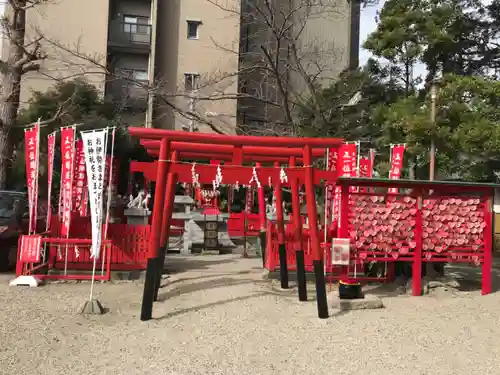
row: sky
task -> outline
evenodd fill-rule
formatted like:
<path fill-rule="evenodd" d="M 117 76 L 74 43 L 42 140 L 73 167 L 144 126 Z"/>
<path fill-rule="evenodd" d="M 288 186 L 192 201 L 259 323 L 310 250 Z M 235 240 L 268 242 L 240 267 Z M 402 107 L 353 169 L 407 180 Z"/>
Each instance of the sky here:
<path fill-rule="evenodd" d="M 376 30 L 377 24 L 375 20 L 378 10 L 382 8 L 386 0 L 379 0 L 379 4 L 367 7 L 361 10 L 360 29 L 360 47 L 359 62 L 360 66 L 363 66 L 371 56 L 369 52 L 363 49 L 362 46 L 367 38 L 369 34 Z M 425 75 L 426 71 L 424 64 L 417 64 L 414 68 L 414 77 L 421 76 Z"/>
<path fill-rule="evenodd" d="M 365 8 L 361 10 L 360 29 L 360 56 L 359 54 L 360 62 L 360 66 L 364 65 L 370 57 L 370 53 L 363 49 L 362 46 L 369 34 L 375 30 L 377 25 L 375 19 L 377 12 L 384 4 L 384 0 L 380 0 L 378 5 L 370 6 Z"/>

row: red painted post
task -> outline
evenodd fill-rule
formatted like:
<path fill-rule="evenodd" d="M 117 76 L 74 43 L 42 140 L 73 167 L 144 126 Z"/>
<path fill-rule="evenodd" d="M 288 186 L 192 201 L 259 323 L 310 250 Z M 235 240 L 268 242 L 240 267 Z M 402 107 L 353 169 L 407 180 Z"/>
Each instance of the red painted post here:
<path fill-rule="evenodd" d="M 485 202 L 484 214 L 484 218 L 486 226 L 483 231 L 484 243 L 484 255 L 482 267 L 482 286 L 481 295 L 491 294 L 492 282 L 492 261 L 493 230 L 493 217 L 492 202 L 492 198 L 490 195 Z"/>
<path fill-rule="evenodd" d="M 258 197 L 259 216 L 260 220 L 260 229 L 261 231 L 265 231 L 266 223 L 266 210 L 265 195 L 264 186 L 262 185 L 257 189 Z M 256 163 L 256 168 L 260 168 L 261 167 L 261 163 Z"/>
<path fill-rule="evenodd" d="M 285 289 L 289 289 L 288 276 L 288 270 L 286 249 L 285 238 L 285 231 L 283 209 L 282 190 L 282 186 L 280 178 L 274 183 L 275 189 L 276 219 L 277 224 L 278 242 L 279 247 L 280 269 L 280 274 L 281 288 Z M 280 168 L 280 163 L 274 163 L 274 167 L 278 169 Z"/>
<path fill-rule="evenodd" d="M 162 247 L 166 246 L 169 233 L 170 226 L 175 196 L 175 177 L 173 172 L 169 171 L 167 179 L 166 187 L 165 192 L 165 203 L 163 209 L 161 237 L 161 245 Z M 175 163 L 178 159 L 178 152 L 174 150 L 171 154 L 171 161 Z"/>
<path fill-rule="evenodd" d="M 169 167 L 165 191 L 165 197 L 163 211 L 161 235 L 160 239 L 161 247 L 159 258 L 160 258 L 159 262 L 160 266 L 155 281 L 155 287 L 154 300 L 157 301 L 159 288 L 161 283 L 161 278 L 163 271 L 168 244 L 171 221 L 175 198 L 176 175 Z M 174 150 L 171 154 L 171 162 L 176 162 L 178 159 L 178 152 Z"/>
<path fill-rule="evenodd" d="M 266 237 L 266 210 L 265 193 L 264 188 L 261 183 L 261 186 L 257 189 L 260 224 L 260 230 L 259 237 L 261 253 L 263 266 L 265 269 L 266 261 L 266 242 L 267 244 Z M 261 167 L 261 163 L 256 163 L 256 168 Z"/>
<path fill-rule="evenodd" d="M 161 235 L 163 207 L 164 207 L 166 182 L 168 170 L 169 143 L 166 139 L 162 139 L 158 165 L 155 192 L 153 204 L 153 208 L 151 230 L 151 237 L 149 247 L 149 257 L 151 258 L 159 256 Z"/>
<path fill-rule="evenodd" d="M 149 256 L 144 285 L 144 289 L 141 308 L 141 320 L 146 321 L 152 318 L 153 303 L 155 299 L 156 292 L 157 276 L 163 270 L 163 263 L 160 263 L 161 259 L 160 254 L 160 248 L 163 206 L 165 199 L 165 188 L 168 169 L 169 143 L 167 139 L 163 138 L 161 143 L 156 182 L 154 202 L 153 203 L 153 214 L 151 228 L 151 236 L 149 246 Z"/>
<path fill-rule="evenodd" d="M 414 255 L 412 270 L 412 296 L 420 296 L 422 293 L 421 283 L 422 273 L 422 232 L 423 228 L 422 211 L 422 207 L 423 193 L 421 190 L 417 192 L 416 207 L 417 210 L 415 216 L 415 241 L 416 245 Z"/>
<path fill-rule="evenodd" d="M 298 245 L 296 249 L 296 267 L 298 290 L 298 296 L 300 301 L 307 301 L 307 293 L 306 282 L 305 265 L 303 245 L 303 239 L 302 232 L 303 228 L 300 210 L 299 187 L 297 178 L 293 178 L 291 182 L 292 202 L 292 206 L 293 226 L 295 234 L 295 240 Z M 296 162 L 295 157 L 291 156 L 289 164 L 290 168 L 296 168 Z"/>
<path fill-rule="evenodd" d="M 339 213 L 340 217 L 338 220 L 339 226 L 337 230 L 338 238 L 349 238 L 348 224 L 349 212 L 349 186 L 344 184 L 341 188 L 341 196 L 340 211 Z M 342 276 L 349 278 L 349 266 L 342 266 Z"/>
<path fill-rule="evenodd" d="M 311 147 L 307 144 L 304 148 L 304 156 L 305 180 L 306 200 L 309 223 L 309 230 L 313 255 L 313 264 L 315 277 L 317 306 L 319 318 L 324 319 L 328 318 L 328 305 L 327 301 L 325 279 L 323 259 L 319 238 L 317 218 L 317 214 L 314 183 L 314 171 L 312 163 Z"/>

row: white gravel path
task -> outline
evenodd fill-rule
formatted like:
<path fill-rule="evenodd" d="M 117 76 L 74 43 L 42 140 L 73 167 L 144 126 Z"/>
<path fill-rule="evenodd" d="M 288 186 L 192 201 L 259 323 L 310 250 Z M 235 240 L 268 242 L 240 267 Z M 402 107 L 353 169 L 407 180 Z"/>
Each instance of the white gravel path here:
<path fill-rule="evenodd" d="M 458 297 L 401 297 L 384 299 L 385 309 L 344 313 L 330 311 L 332 317 L 326 321 L 317 319 L 315 302 L 300 303 L 292 296 L 273 293 L 268 283 L 260 281 L 259 259 L 242 259 L 238 256 L 200 256 L 189 259 L 194 269 L 169 277 L 167 286 L 159 292 L 164 301 L 154 304 L 154 320 L 144 323 L 138 319 L 143 284 L 130 282 L 97 284 L 96 291 L 104 306 L 111 310 L 101 317 L 83 317 L 77 312 L 88 296 L 89 284 L 53 284 L 34 289 L 7 287 L 9 277 L 0 275 L 0 374 L 10 375 L 27 374 L 31 375 L 140 374 L 189 374 L 245 375 L 284 374 L 451 375 L 500 375 L 500 293 L 481 297 L 478 292 L 466 293 Z"/>

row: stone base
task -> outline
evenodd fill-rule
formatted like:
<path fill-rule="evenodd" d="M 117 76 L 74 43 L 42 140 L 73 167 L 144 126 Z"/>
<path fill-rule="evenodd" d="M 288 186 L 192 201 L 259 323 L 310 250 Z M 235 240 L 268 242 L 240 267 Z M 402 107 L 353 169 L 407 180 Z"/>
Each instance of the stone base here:
<path fill-rule="evenodd" d="M 373 295 L 365 295 L 363 299 L 342 299 L 342 300 L 338 298 L 338 291 L 330 294 L 332 302 L 331 306 L 335 309 L 344 310 L 354 310 L 371 309 L 375 309 L 384 308 L 382 300 L 378 297 Z"/>
<path fill-rule="evenodd" d="M 40 285 L 41 281 L 37 278 L 33 276 L 20 276 L 12 280 L 9 284 L 9 286 L 23 286 L 36 287 Z"/>
<path fill-rule="evenodd" d="M 103 307 L 100 302 L 96 299 L 94 299 L 90 301 L 86 301 L 81 311 L 81 314 L 102 315 L 105 311 Z"/>
<path fill-rule="evenodd" d="M 460 291 L 460 283 L 457 279 L 447 276 L 442 277 L 434 277 L 436 278 L 423 277 L 421 282 L 422 288 L 421 295 L 426 295 L 431 294 L 435 292 L 449 292 L 451 293 Z M 412 294 L 412 279 L 409 279 L 403 287 L 402 293 L 410 295 Z"/>

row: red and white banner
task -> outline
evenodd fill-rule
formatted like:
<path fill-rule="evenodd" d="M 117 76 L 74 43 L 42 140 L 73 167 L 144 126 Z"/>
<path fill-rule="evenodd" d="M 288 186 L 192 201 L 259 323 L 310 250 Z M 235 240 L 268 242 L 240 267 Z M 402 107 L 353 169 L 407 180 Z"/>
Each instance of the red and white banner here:
<path fill-rule="evenodd" d="M 334 187 L 331 183 L 326 186 L 325 197 L 325 206 L 326 220 L 325 218 L 326 223 L 329 223 L 332 216 L 332 210 L 334 194 Z M 327 150 L 327 161 L 326 170 L 332 172 L 337 173 L 337 169 L 338 157 L 339 150 L 336 148 L 332 148 Z"/>
<path fill-rule="evenodd" d="M 370 149 L 369 152 L 369 157 L 372 168 L 372 176 L 373 178 L 373 173 L 375 162 L 375 149 Z"/>
<path fill-rule="evenodd" d="M 84 198 L 84 193 L 87 188 L 85 158 L 83 147 L 83 140 L 78 140 L 76 143 L 76 151 L 74 174 L 73 185 L 73 199 L 74 209 L 77 210 L 81 215 L 82 211 L 82 206 Z"/>
<path fill-rule="evenodd" d="M 89 199 L 89 195 L 88 190 L 86 187 L 83 192 L 82 202 L 80 208 L 80 216 L 85 217 L 89 215 L 88 209 Z"/>
<path fill-rule="evenodd" d="M 47 138 L 48 146 L 47 176 L 48 182 L 48 198 L 47 217 L 46 230 L 49 231 L 52 218 L 52 201 L 51 203 L 52 194 L 53 172 L 54 168 L 55 148 L 56 134 L 55 132 L 48 135 L 48 140 Z"/>
<path fill-rule="evenodd" d="M 373 168 L 371 160 L 369 157 L 361 157 L 359 161 L 360 175 L 360 177 L 365 178 L 371 178 L 373 175 Z"/>
<path fill-rule="evenodd" d="M 303 185 L 300 185 L 299 188 L 299 203 L 300 205 L 304 204 L 305 198 L 304 199 L 304 194 L 303 194 L 305 190 L 303 187 Z"/>
<path fill-rule="evenodd" d="M 391 167 L 389 173 L 389 179 L 399 179 L 401 176 L 403 166 L 403 162 L 405 147 L 404 143 L 399 145 L 391 145 Z M 396 188 L 389 189 L 389 193 L 398 193 L 398 189 Z"/>
<path fill-rule="evenodd" d="M 104 188 L 107 195 L 107 191 L 109 183 L 109 176 L 110 166 L 112 163 L 113 167 L 111 178 L 111 188 L 112 194 L 115 194 L 117 190 L 118 186 L 118 176 L 119 160 L 116 158 L 108 155 L 106 158 L 105 181 L 104 186 Z"/>
<path fill-rule="evenodd" d="M 339 172 L 340 177 L 357 177 L 357 167 L 358 145 L 357 143 L 350 143 L 348 144 L 343 144 L 339 151 L 339 158 L 337 163 L 337 167 Z M 337 220 L 340 216 L 341 194 L 341 188 L 336 185 L 334 198 L 333 203 L 333 220 Z M 351 192 L 357 188 L 354 187 L 350 187 Z M 338 222 L 339 227 L 341 222 Z"/>
<path fill-rule="evenodd" d="M 246 190 L 245 203 L 245 210 L 247 213 L 251 213 L 251 211 L 254 205 L 255 187 L 253 184 L 249 186 L 248 186 Z"/>
<path fill-rule="evenodd" d="M 22 235 L 21 238 L 20 261 L 28 263 L 36 263 L 40 262 L 41 258 L 41 235 Z"/>
<path fill-rule="evenodd" d="M 372 152 L 370 152 L 370 156 L 366 157 L 360 157 L 359 162 L 360 177 L 363 178 L 372 178 L 373 176 Z M 361 188 L 360 191 L 362 192 L 366 192 L 369 190 L 366 188 Z"/>
<path fill-rule="evenodd" d="M 35 233 L 37 228 L 36 227 L 37 222 L 38 190 L 39 160 L 39 137 L 40 131 L 39 124 L 38 122 L 33 128 L 25 130 L 25 158 L 26 166 L 27 186 L 28 194 L 29 216 L 29 234 Z"/>
<path fill-rule="evenodd" d="M 75 166 L 75 127 L 68 127 L 66 128 L 61 128 L 61 155 L 62 159 L 61 174 L 62 213 L 61 232 L 61 236 L 69 237 L 73 197 L 72 191 Z"/>

